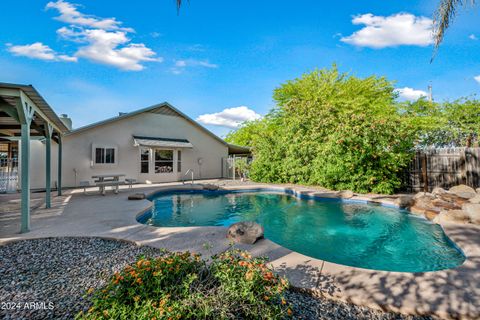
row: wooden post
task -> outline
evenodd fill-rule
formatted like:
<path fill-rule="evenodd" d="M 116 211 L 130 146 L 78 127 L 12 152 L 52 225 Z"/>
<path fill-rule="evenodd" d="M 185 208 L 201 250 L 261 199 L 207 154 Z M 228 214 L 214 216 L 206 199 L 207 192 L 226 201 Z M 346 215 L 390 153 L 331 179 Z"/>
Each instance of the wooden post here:
<path fill-rule="evenodd" d="M 427 155 L 428 154 L 424 153 L 422 159 L 422 174 L 424 182 L 424 192 L 428 192 L 428 180 L 427 163 Z"/>

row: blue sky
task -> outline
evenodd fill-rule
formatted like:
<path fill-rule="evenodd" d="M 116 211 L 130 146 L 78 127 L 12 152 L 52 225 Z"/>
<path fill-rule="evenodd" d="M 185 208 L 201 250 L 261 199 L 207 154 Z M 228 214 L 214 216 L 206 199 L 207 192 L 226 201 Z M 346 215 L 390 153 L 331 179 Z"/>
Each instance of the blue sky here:
<path fill-rule="evenodd" d="M 342 71 L 349 71 L 359 76 L 384 75 L 394 81 L 405 97 L 419 96 L 431 82 L 436 101 L 479 93 L 480 87 L 480 62 L 478 55 L 480 47 L 480 7 L 461 10 L 433 64 L 429 63 L 432 52 L 429 21 L 437 1 L 344 1 L 330 2 L 309 0 L 283 1 L 212 1 L 190 0 L 177 16 L 174 0 L 138 0 L 134 2 L 81 0 L 61 1 L 18 0 L 0 2 L 0 82 L 33 84 L 58 113 L 66 113 L 71 116 L 76 127 L 165 101 L 169 102 L 222 137 L 243 119 L 251 119 L 264 114 L 274 105 L 271 99 L 273 89 L 283 82 L 317 68 L 329 67 L 335 62 Z"/>

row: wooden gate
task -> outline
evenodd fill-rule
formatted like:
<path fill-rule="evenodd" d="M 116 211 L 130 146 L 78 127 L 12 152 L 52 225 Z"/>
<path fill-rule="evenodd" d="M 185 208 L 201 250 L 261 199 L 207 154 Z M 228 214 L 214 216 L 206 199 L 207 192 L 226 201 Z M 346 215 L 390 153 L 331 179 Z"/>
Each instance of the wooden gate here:
<path fill-rule="evenodd" d="M 432 191 L 433 188 L 440 187 L 447 189 L 458 184 L 465 184 L 475 188 L 480 187 L 480 180 L 479 176 L 480 172 L 480 148 L 440 148 L 438 149 L 427 149 L 417 152 L 406 173 L 405 180 L 405 185 L 408 191 L 414 192 L 423 191 Z"/>

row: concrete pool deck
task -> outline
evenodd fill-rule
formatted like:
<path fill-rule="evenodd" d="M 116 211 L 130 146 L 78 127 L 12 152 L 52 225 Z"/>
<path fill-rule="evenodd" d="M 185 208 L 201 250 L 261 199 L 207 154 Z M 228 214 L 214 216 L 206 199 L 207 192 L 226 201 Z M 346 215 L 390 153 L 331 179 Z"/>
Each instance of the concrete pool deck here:
<path fill-rule="evenodd" d="M 468 259 L 458 268 L 436 272 L 418 273 L 385 272 L 344 266 L 308 257 L 284 248 L 266 239 L 261 240 L 252 246 L 235 246 L 245 249 L 258 256 L 268 256 L 276 271 L 287 276 L 293 286 L 310 290 L 320 295 L 378 309 L 410 314 L 429 314 L 448 319 L 480 319 L 480 227 L 471 225 L 455 224 L 444 224 L 443 228 L 447 234 L 463 251 Z M 150 207 L 151 202 L 147 200 L 127 201 L 127 195 L 139 192 L 150 193 L 159 190 L 173 188 L 199 188 L 199 186 L 171 183 L 159 185 L 139 185 L 132 189 L 122 189 L 118 196 L 109 192 L 103 197 L 96 192 L 84 195 L 82 190 L 68 190 L 63 197 L 54 197 L 51 209 L 44 209 L 41 205 L 32 211 L 31 232 L 18 235 L 16 226 L 15 199 L 11 196 L 0 196 L 0 245 L 13 241 L 47 237 L 81 236 L 110 238 L 131 241 L 138 244 L 178 251 L 188 250 L 208 255 L 226 250 L 231 245 L 225 237 L 226 228 L 218 227 L 196 227 L 162 228 L 147 226 L 136 222 L 136 216 Z M 322 190 L 296 186 L 280 186 L 259 184 L 233 185 L 220 180 L 205 182 L 223 185 L 225 189 L 277 188 L 287 188 L 297 193 L 322 195 Z M 353 198 L 357 200 L 378 202 L 392 204 L 392 198 L 369 195 Z"/>

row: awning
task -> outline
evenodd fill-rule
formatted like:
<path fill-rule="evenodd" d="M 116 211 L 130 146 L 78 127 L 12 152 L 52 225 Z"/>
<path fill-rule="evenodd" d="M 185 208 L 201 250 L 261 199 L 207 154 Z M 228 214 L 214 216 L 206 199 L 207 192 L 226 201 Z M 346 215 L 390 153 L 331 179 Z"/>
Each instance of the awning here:
<path fill-rule="evenodd" d="M 133 136 L 134 142 L 134 146 L 154 147 L 158 147 L 185 148 L 193 148 L 193 146 L 188 140 L 184 139 L 175 139 L 169 138 L 153 137 Z"/>

